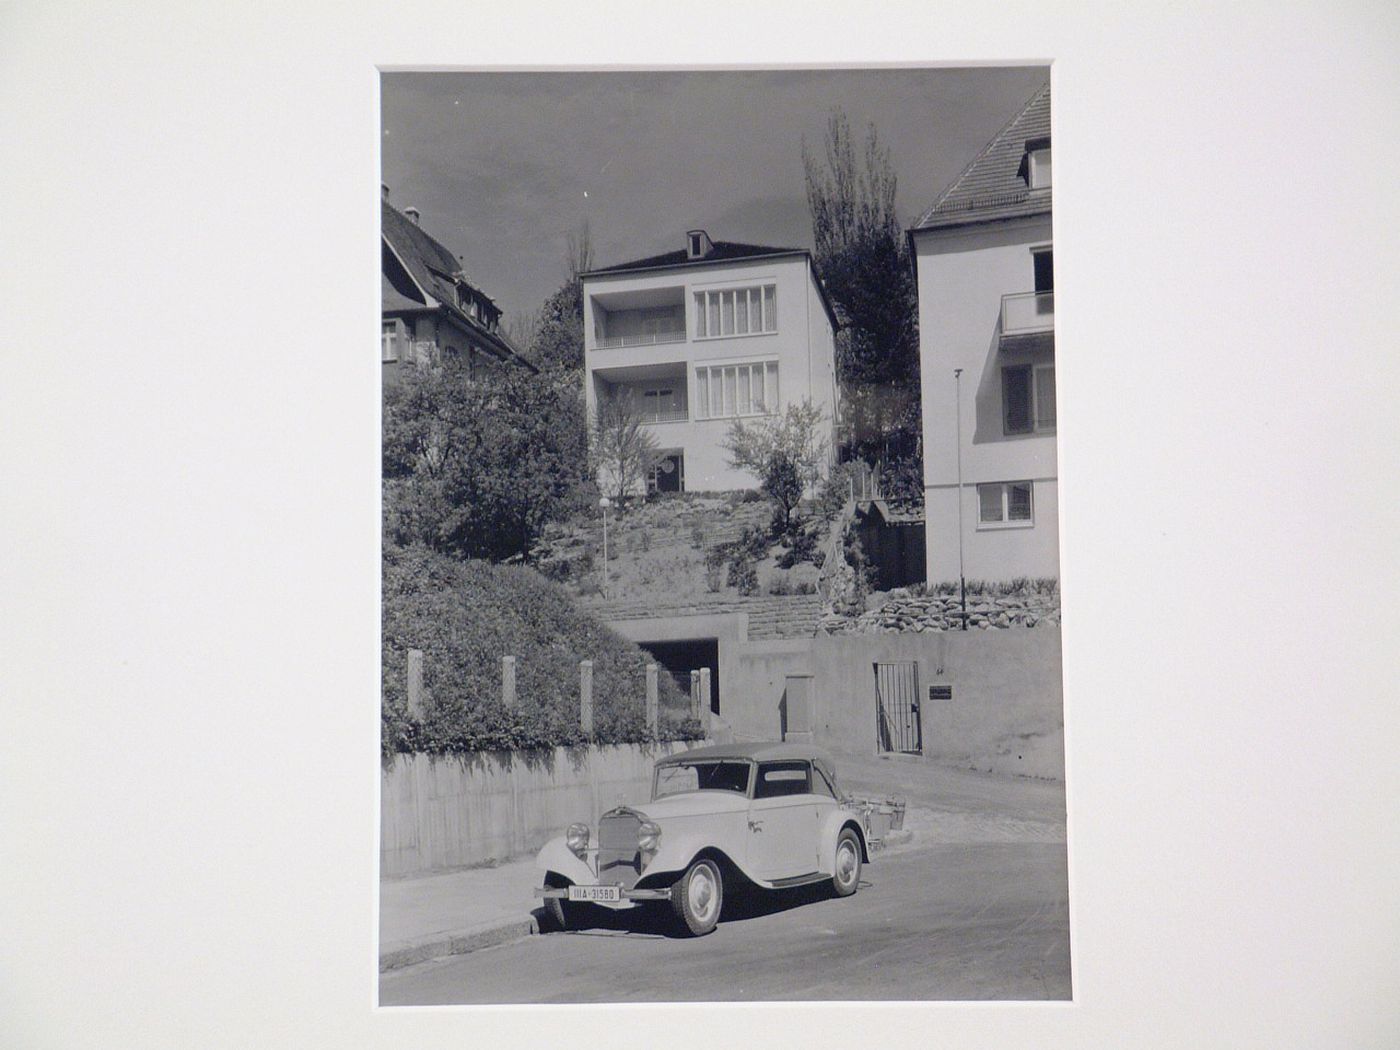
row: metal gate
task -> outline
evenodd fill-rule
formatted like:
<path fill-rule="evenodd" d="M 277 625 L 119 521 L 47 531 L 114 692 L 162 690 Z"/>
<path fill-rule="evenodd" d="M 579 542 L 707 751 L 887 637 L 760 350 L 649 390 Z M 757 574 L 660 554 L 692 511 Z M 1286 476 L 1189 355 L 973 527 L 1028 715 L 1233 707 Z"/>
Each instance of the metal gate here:
<path fill-rule="evenodd" d="M 918 664 L 914 661 L 874 664 L 877 707 L 877 739 L 881 751 L 920 754 L 922 750 L 922 738 L 918 683 Z"/>

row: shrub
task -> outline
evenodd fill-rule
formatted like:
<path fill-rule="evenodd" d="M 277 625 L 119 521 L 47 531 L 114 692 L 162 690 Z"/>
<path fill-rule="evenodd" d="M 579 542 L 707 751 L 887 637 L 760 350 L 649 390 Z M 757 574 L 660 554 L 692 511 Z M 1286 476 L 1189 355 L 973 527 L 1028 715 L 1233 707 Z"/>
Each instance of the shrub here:
<path fill-rule="evenodd" d="M 594 739 L 609 744 L 647 739 L 644 710 L 646 654 L 577 607 L 565 592 L 532 569 L 450 559 L 422 548 L 386 548 L 383 566 L 382 679 L 382 747 L 385 753 L 413 750 L 435 753 L 520 749 L 581 743 L 578 713 L 579 661 L 594 660 Z M 407 652 L 413 647 L 424 652 L 424 700 L 422 717 L 412 718 L 407 711 L 406 680 Z M 517 704 L 510 710 L 501 704 L 501 656 L 517 656 Z M 660 676 L 661 706 L 684 709 L 686 702 L 668 676 Z M 685 725 L 672 719 L 658 729 L 663 738 L 684 737 Z"/>
<path fill-rule="evenodd" d="M 804 561 L 814 562 L 819 553 L 816 534 L 809 529 L 799 529 L 792 534 L 790 545 L 777 563 L 780 568 L 789 569 Z"/>
<path fill-rule="evenodd" d="M 850 484 L 853 473 L 853 466 L 847 462 L 834 466 L 822 486 L 817 499 L 817 511 L 824 520 L 829 522 L 834 519 L 844 506 L 850 495 Z"/>
<path fill-rule="evenodd" d="M 738 589 L 740 594 L 748 596 L 758 593 L 758 580 L 756 568 L 752 560 L 742 557 L 730 563 L 728 574 L 728 583 Z"/>
<path fill-rule="evenodd" d="M 785 596 L 795 593 L 793 583 L 786 575 L 773 577 L 768 586 L 768 594 L 776 596 Z"/>

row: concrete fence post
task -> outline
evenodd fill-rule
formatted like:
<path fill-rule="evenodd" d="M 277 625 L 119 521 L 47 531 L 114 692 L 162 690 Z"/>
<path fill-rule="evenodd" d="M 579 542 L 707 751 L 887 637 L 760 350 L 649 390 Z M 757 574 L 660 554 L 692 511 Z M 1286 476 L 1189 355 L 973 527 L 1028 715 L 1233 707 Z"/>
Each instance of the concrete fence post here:
<path fill-rule="evenodd" d="M 582 732 L 587 736 L 591 736 L 594 728 L 593 690 L 593 660 L 582 660 L 580 664 L 580 724 Z"/>
<path fill-rule="evenodd" d="M 409 715 L 418 716 L 422 714 L 423 704 L 422 694 L 423 686 L 423 651 L 418 649 L 409 649 L 407 656 L 407 700 Z"/>
<path fill-rule="evenodd" d="M 654 663 L 647 663 L 646 668 L 646 690 L 645 709 L 646 723 L 650 734 L 655 736 L 658 729 L 658 666 Z"/>
<path fill-rule="evenodd" d="M 516 656 L 502 656 L 502 703 L 508 709 L 515 708 L 516 698 Z"/>
<path fill-rule="evenodd" d="M 700 704 L 699 699 L 700 694 L 699 677 L 699 671 L 692 670 L 690 673 L 690 711 L 691 717 L 698 720 L 700 716 L 699 711 Z"/>
<path fill-rule="evenodd" d="M 699 686 L 700 708 L 699 717 L 702 728 L 707 736 L 710 730 L 711 710 L 711 690 L 710 669 L 706 667 L 699 670 Z"/>

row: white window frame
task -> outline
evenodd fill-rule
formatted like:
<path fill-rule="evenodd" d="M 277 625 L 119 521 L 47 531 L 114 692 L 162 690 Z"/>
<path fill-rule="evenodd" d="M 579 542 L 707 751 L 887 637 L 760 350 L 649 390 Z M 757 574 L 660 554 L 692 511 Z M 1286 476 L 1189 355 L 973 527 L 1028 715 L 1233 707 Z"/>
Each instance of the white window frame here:
<path fill-rule="evenodd" d="M 696 392 L 693 401 L 693 412 L 695 420 L 709 420 L 765 417 L 778 414 L 781 403 L 781 372 L 778 358 L 738 359 L 698 363 L 693 368 L 693 385 Z M 754 410 L 753 387 L 753 376 L 755 369 L 762 375 L 764 403 L 762 410 Z M 748 374 L 748 411 L 741 413 L 738 380 L 741 369 Z M 726 394 L 731 373 L 733 374 L 733 389 L 732 410 L 726 411 Z M 715 413 L 713 395 L 717 382 L 720 395 L 720 411 Z M 771 371 L 771 394 L 770 389 L 770 367 Z"/>
<path fill-rule="evenodd" d="M 693 331 L 695 340 L 700 341 L 751 337 L 777 334 L 776 281 L 766 281 L 761 283 L 711 288 L 693 288 L 691 302 L 694 315 Z M 741 295 L 744 300 L 745 331 L 740 332 L 738 301 Z M 723 331 L 725 314 L 726 296 L 730 307 L 729 322 L 730 331 Z M 755 309 L 760 327 L 754 330 Z M 719 332 L 711 331 L 712 327 L 720 328 Z M 717 322 L 715 326 L 710 323 L 712 318 Z"/>
<path fill-rule="evenodd" d="M 975 486 L 975 495 L 977 503 L 977 531 L 1025 528 L 1035 527 L 1035 484 L 1027 478 L 1003 482 L 980 483 Z M 1030 516 L 1026 519 L 1011 520 L 1009 516 L 1010 510 L 1010 498 L 1009 494 L 1011 486 L 1025 486 L 1029 494 Z M 988 521 L 984 520 L 982 514 L 982 498 L 983 490 L 1000 489 L 1000 520 Z"/>
<path fill-rule="evenodd" d="M 1039 189 L 1052 188 L 1052 169 L 1051 146 L 1045 146 L 1028 152 L 1027 157 L 1028 169 L 1027 180 L 1029 189 Z"/>
<path fill-rule="evenodd" d="M 401 318 L 383 319 L 381 335 L 381 363 L 399 363 L 402 359 L 400 345 L 408 350 L 406 327 L 404 322 Z"/>

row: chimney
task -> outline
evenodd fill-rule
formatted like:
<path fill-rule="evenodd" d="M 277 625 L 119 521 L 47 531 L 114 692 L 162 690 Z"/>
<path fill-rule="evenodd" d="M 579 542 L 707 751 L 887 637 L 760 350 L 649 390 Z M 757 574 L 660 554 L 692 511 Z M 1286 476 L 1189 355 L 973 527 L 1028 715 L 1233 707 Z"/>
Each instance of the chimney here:
<path fill-rule="evenodd" d="M 704 230 L 689 230 L 687 234 L 687 259 L 692 260 L 701 259 L 709 255 L 713 248 L 713 244 Z"/>
<path fill-rule="evenodd" d="M 381 200 L 384 202 L 388 202 L 390 197 L 390 189 L 387 183 L 381 183 Z"/>
<path fill-rule="evenodd" d="M 420 212 L 415 206 L 409 206 L 404 209 L 404 213 L 415 225 L 419 224 Z"/>

